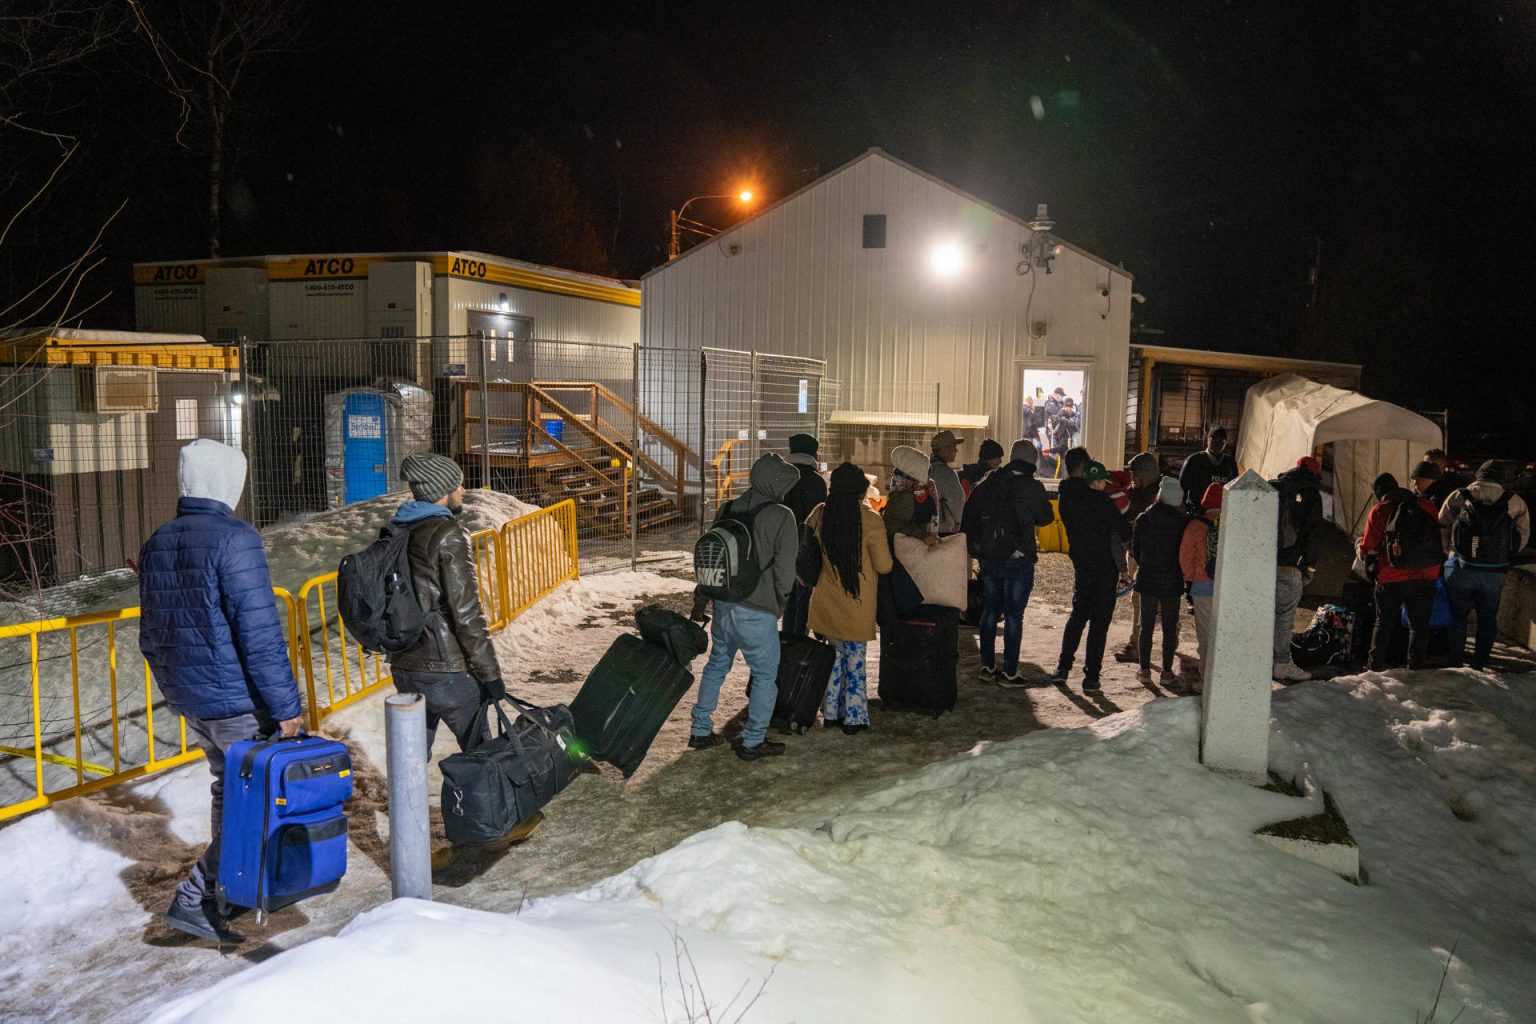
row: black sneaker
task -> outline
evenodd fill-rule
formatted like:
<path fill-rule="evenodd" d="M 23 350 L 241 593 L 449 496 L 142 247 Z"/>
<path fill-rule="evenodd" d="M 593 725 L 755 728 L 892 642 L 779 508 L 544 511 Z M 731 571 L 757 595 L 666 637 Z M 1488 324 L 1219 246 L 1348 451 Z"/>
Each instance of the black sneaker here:
<path fill-rule="evenodd" d="M 214 900 L 205 901 L 196 907 L 186 905 L 175 898 L 163 915 L 164 922 L 172 928 L 201 939 L 223 945 L 237 945 L 245 941 L 244 936 L 229 929 L 223 916 L 219 914 Z"/>
<path fill-rule="evenodd" d="M 1101 686 L 1099 680 L 1095 678 L 1085 678 L 1081 687 L 1085 693 L 1093 693 L 1101 690 Z"/>
<path fill-rule="evenodd" d="M 724 742 L 723 738 L 717 733 L 712 732 L 708 734 L 692 734 L 687 742 L 687 747 L 692 750 L 702 750 L 717 746 Z"/>
<path fill-rule="evenodd" d="M 984 680 L 993 678 L 996 674 L 995 666 L 983 664 L 979 670 L 979 678 Z"/>
<path fill-rule="evenodd" d="M 755 746 L 736 745 L 735 750 L 736 756 L 745 761 L 753 761 L 765 757 L 779 756 L 784 754 L 786 747 L 784 743 L 765 739 Z"/>
<path fill-rule="evenodd" d="M 997 680 L 999 687 L 1007 689 L 1027 687 L 1028 681 L 1017 670 L 1010 672 L 1003 672 L 998 675 Z"/>
<path fill-rule="evenodd" d="M 823 727 L 827 729 L 837 728 L 842 725 L 841 719 L 823 719 Z"/>
<path fill-rule="evenodd" d="M 869 729 L 869 723 L 857 724 L 850 724 L 846 723 L 842 725 L 842 732 L 847 735 L 855 735 Z"/>
<path fill-rule="evenodd" d="M 1062 686 L 1066 686 L 1068 679 L 1069 669 L 1060 667 L 1057 667 L 1050 677 L 1050 681 L 1054 684 Z"/>

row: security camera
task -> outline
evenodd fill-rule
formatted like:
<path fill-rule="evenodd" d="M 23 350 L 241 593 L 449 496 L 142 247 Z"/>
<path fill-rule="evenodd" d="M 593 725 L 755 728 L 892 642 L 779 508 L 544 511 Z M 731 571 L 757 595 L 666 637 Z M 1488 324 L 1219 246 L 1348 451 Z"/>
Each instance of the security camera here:
<path fill-rule="evenodd" d="M 1108 284 L 1100 284 L 1097 289 L 1098 293 L 1101 297 L 1108 298 L 1110 291 Z"/>

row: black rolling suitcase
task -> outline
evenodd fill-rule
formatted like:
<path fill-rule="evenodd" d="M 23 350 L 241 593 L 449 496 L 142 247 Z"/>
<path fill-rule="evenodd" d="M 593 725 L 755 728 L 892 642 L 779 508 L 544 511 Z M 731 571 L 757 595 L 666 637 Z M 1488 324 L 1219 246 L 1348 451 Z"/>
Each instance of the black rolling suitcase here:
<path fill-rule="evenodd" d="M 956 701 L 956 669 L 958 658 L 958 634 L 959 610 L 933 605 L 922 605 L 901 618 L 898 629 L 881 632 L 878 696 L 886 708 L 927 712 L 935 716 L 953 708 Z"/>
<path fill-rule="evenodd" d="M 587 757 L 617 766 L 627 778 L 638 768 L 659 730 L 694 681 L 691 672 L 661 648 L 631 634 L 620 635 L 592 671 L 570 708 L 574 721 L 574 732 Z"/>
<path fill-rule="evenodd" d="M 778 693 L 771 723 L 787 733 L 802 733 L 814 724 L 835 664 L 836 648 L 812 637 L 802 637 L 785 633 L 781 635 L 780 657 L 777 678 Z"/>

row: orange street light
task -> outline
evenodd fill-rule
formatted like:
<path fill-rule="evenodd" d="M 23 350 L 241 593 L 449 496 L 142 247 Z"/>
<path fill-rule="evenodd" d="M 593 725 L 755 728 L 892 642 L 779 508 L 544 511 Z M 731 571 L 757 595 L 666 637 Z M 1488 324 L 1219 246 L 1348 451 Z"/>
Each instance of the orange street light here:
<path fill-rule="evenodd" d="M 681 233 L 685 230 L 704 237 L 708 237 L 718 233 L 719 229 L 686 217 L 685 212 L 693 202 L 705 200 L 734 199 L 743 204 L 752 203 L 755 194 L 747 188 L 736 194 L 701 195 L 693 197 L 684 202 L 679 208 L 671 211 L 669 221 L 669 261 L 677 258 L 680 254 Z"/>

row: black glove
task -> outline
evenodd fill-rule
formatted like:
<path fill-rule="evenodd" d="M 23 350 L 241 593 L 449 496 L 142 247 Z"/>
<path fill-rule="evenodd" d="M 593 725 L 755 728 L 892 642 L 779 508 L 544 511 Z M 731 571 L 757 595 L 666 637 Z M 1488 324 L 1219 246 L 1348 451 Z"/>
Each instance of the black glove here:
<path fill-rule="evenodd" d="M 507 698 L 507 692 L 502 679 L 498 677 L 488 682 L 478 682 L 482 702 L 489 704 Z"/>
<path fill-rule="evenodd" d="M 710 599 L 702 594 L 695 594 L 692 609 L 689 618 L 693 621 L 705 626 L 710 621 L 707 611 Z"/>

